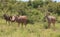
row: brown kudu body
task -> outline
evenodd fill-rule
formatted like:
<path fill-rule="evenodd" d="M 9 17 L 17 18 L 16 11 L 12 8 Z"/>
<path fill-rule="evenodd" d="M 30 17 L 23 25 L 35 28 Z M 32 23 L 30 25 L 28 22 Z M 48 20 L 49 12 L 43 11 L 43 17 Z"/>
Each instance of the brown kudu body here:
<path fill-rule="evenodd" d="M 18 23 L 18 27 L 21 22 L 23 26 L 23 23 L 26 27 L 27 21 L 27 16 L 12 16 L 11 22 L 12 21 L 17 22 Z"/>
<path fill-rule="evenodd" d="M 48 23 L 48 28 L 50 28 L 51 22 L 53 24 L 54 28 L 55 29 L 56 17 L 50 15 L 50 13 L 47 13 L 45 17 L 47 19 Z"/>

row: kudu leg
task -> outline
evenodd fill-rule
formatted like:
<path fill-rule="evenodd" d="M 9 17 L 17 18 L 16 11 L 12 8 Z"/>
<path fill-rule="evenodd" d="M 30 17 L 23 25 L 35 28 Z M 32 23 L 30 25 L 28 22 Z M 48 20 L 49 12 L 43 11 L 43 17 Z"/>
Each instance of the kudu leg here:
<path fill-rule="evenodd" d="M 23 28 L 23 21 L 21 24 Z"/>
<path fill-rule="evenodd" d="M 24 23 L 26 28 L 27 23 L 25 22 Z"/>
<path fill-rule="evenodd" d="M 7 21 L 6 19 L 6 23 L 7 25 Z"/>
<path fill-rule="evenodd" d="M 48 22 L 48 28 L 50 28 L 51 24 L 51 22 Z"/>
<path fill-rule="evenodd" d="M 8 21 L 10 27 L 11 22 L 10 24 L 10 21 Z"/>
<path fill-rule="evenodd" d="M 20 23 L 18 23 L 18 28 L 20 25 Z"/>
<path fill-rule="evenodd" d="M 55 22 L 53 22 L 53 27 L 55 31 Z"/>

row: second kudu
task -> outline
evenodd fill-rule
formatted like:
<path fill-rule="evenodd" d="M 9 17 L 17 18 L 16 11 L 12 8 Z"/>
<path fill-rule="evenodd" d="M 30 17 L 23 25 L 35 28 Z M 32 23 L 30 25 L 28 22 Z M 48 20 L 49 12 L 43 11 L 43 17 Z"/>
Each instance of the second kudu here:
<path fill-rule="evenodd" d="M 45 17 L 48 22 L 48 28 L 50 28 L 51 24 L 52 23 L 54 27 L 54 29 L 55 29 L 56 17 L 50 15 L 50 13 L 46 13 Z"/>

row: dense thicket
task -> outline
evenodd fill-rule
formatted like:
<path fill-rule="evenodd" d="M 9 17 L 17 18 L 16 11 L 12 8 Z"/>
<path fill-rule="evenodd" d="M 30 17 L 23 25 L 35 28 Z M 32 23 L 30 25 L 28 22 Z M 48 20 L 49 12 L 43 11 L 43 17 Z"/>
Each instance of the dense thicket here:
<path fill-rule="evenodd" d="M 60 2 L 57 3 L 56 1 L 54 2 L 50 0 L 48 1 L 49 0 L 44 1 L 40 0 L 35 1 L 37 0 L 25 2 L 19 1 L 13 0 L 15 1 L 11 0 L 1 0 L 0 3 L 0 16 L 1 16 L 5 13 L 11 15 L 27 15 L 29 20 L 36 21 L 34 22 L 38 22 L 42 21 L 42 20 L 44 16 L 44 15 L 47 11 L 50 12 L 55 15 L 57 14 L 57 16 L 60 15 Z"/>

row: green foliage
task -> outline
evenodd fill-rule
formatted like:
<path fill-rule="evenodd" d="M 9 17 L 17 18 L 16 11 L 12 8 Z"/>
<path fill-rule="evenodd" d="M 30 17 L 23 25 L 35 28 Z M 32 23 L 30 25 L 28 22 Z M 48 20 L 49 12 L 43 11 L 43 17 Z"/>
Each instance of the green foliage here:
<path fill-rule="evenodd" d="M 54 14 L 58 14 L 59 16 L 60 12 L 60 4 L 55 2 L 53 2 L 50 0 L 44 0 L 46 1 L 39 0 L 35 1 L 37 0 L 31 1 L 31 0 L 27 2 L 18 1 L 14 0 L 15 1 L 11 0 L 6 0 L 1 2 L 0 0 L 0 15 L 1 13 L 0 17 L 1 16 L 5 13 L 11 15 L 24 15 L 28 16 L 28 20 L 31 20 L 35 22 L 41 22 L 43 20 L 44 14 L 48 11 Z"/>
<path fill-rule="evenodd" d="M 32 6 L 34 8 L 38 8 L 39 4 L 41 8 L 43 5 L 43 1 L 41 0 L 38 1 L 30 1 L 28 2 L 28 6 Z"/>

